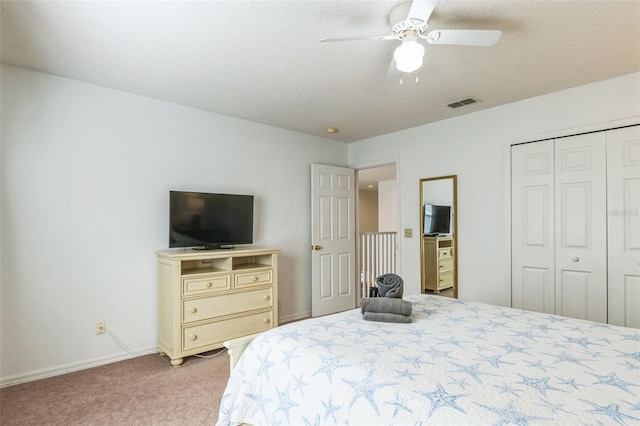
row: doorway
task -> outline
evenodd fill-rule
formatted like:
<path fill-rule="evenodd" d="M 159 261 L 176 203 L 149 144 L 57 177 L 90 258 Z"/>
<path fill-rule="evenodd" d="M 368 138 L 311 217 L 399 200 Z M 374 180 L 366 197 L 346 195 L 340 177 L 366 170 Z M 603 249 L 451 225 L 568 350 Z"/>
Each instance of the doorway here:
<path fill-rule="evenodd" d="M 357 169 L 357 246 L 359 278 L 359 299 L 368 296 L 370 288 L 374 286 L 377 277 L 387 273 L 397 273 L 397 255 L 398 207 L 397 196 L 398 192 L 397 175 L 397 168 L 395 163 Z"/>

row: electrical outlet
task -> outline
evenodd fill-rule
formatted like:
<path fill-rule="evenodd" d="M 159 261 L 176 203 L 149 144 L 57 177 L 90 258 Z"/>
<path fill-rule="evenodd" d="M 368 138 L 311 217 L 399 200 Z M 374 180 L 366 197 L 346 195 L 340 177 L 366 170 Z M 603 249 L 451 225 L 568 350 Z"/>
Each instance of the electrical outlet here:
<path fill-rule="evenodd" d="M 412 238 L 413 233 L 411 232 L 413 231 L 412 228 L 405 228 L 404 231 L 404 237 L 407 238 Z"/>
<path fill-rule="evenodd" d="M 106 325 L 105 321 L 98 321 L 96 324 L 96 335 L 105 334 L 106 332 Z"/>

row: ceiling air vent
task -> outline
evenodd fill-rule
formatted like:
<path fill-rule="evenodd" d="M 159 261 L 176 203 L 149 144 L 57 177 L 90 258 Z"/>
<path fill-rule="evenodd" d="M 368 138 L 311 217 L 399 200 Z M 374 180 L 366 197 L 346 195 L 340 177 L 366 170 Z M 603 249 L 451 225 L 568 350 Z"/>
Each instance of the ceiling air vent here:
<path fill-rule="evenodd" d="M 479 102 L 479 100 L 477 99 L 471 98 L 467 98 L 448 104 L 447 106 L 451 108 L 456 108 L 472 104 Z"/>

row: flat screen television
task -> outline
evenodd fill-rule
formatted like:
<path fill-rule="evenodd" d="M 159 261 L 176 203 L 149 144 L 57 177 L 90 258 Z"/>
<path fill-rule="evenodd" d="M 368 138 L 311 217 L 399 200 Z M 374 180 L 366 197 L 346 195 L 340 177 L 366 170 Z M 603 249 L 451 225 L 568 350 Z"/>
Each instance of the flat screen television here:
<path fill-rule="evenodd" d="M 251 244 L 253 240 L 253 195 L 241 195 L 175 191 L 170 191 L 169 232 L 169 247 L 189 247 L 209 249 L 230 248 L 237 244 Z"/>
<path fill-rule="evenodd" d="M 426 204 L 424 207 L 424 236 L 430 236 L 444 234 L 449 234 L 450 232 L 451 206 L 445 206 Z"/>

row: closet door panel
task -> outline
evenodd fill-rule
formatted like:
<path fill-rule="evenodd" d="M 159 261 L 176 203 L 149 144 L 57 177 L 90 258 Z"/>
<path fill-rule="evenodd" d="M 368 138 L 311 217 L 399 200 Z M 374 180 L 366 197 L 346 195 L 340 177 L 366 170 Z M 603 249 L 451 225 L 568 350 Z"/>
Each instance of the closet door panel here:
<path fill-rule="evenodd" d="M 555 202 L 556 284 L 555 301 L 556 313 L 560 315 L 603 322 L 607 320 L 606 208 L 606 145 L 604 133 L 594 133 L 555 140 Z"/>
<path fill-rule="evenodd" d="M 561 210 L 560 227 L 559 232 L 561 236 L 561 243 L 563 247 L 567 247 L 585 249 L 589 247 L 591 238 L 590 219 L 591 193 L 591 186 L 589 182 L 580 182 L 578 183 L 566 183 L 560 185 L 560 204 L 565 207 Z"/>
<path fill-rule="evenodd" d="M 520 308 L 529 311 L 553 313 L 554 306 L 553 302 L 554 294 L 553 290 L 548 283 L 553 282 L 553 271 L 543 268 L 522 267 L 522 300 Z"/>
<path fill-rule="evenodd" d="M 554 219 L 553 213 L 554 187 L 554 154 L 553 141 L 545 141 L 536 143 L 513 146 L 511 151 L 512 161 L 512 307 L 540 312 L 554 313 Z"/>
<path fill-rule="evenodd" d="M 623 301 L 624 305 L 624 310 L 618 309 L 621 312 L 615 312 L 618 314 L 623 314 L 624 324 L 618 324 L 628 327 L 640 328 L 640 275 L 624 275 L 624 297 Z"/>
<path fill-rule="evenodd" d="M 563 316 L 586 319 L 593 315 L 589 310 L 597 301 L 592 300 L 593 296 L 590 291 L 591 285 L 590 280 L 592 275 L 587 272 L 563 270 L 559 286 L 559 291 L 562 295 L 560 303 L 562 304 L 560 310 Z"/>
<path fill-rule="evenodd" d="M 640 176 L 637 176 L 640 172 L 640 166 L 638 166 L 635 171 L 636 176 L 624 178 L 623 183 L 623 198 L 622 202 L 624 219 L 623 230 L 625 252 L 635 252 L 636 255 L 640 255 Z"/>
<path fill-rule="evenodd" d="M 640 328 L 640 126 L 607 131 L 607 190 L 608 194 L 607 205 L 608 229 L 608 287 L 609 323 L 623 326 Z"/>

